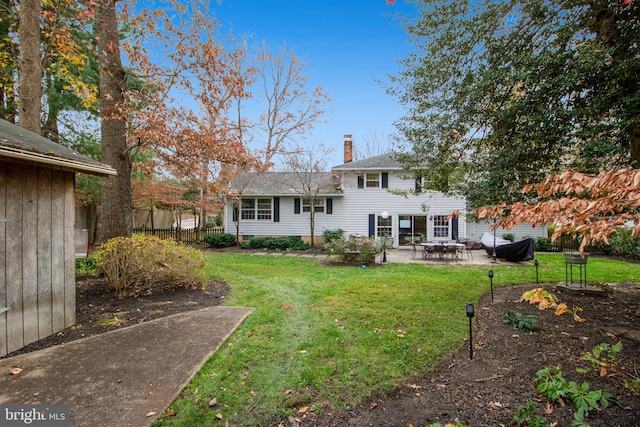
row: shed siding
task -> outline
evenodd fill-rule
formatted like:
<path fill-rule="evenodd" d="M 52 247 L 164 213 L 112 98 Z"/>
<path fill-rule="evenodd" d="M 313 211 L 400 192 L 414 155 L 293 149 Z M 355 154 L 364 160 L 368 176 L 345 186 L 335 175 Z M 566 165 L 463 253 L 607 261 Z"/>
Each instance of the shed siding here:
<path fill-rule="evenodd" d="M 52 321 L 52 274 L 51 270 L 52 254 L 52 239 L 50 221 L 52 213 L 52 201 L 51 170 L 47 169 L 40 169 L 38 176 L 38 240 L 38 260 L 37 264 L 38 272 L 38 332 L 39 336 L 47 336 L 53 334 Z"/>
<path fill-rule="evenodd" d="M 74 173 L 52 170 L 48 168 L 0 161 L 0 218 L 6 218 L 7 222 L 0 225 L 0 260 L 5 274 L 0 276 L 0 307 L 9 307 L 8 311 L 0 315 L 0 355 L 4 355 L 74 324 L 75 320 L 74 221 Z"/>
<path fill-rule="evenodd" d="M 7 302 L 7 296 L 6 265 L 4 261 L 6 258 L 6 242 L 7 238 L 6 229 L 6 223 L 2 222 L 0 225 L 0 262 L 0 266 L 5 268 L 0 276 L 0 308 L 8 307 Z M 7 185 L 7 172 L 5 167 L 0 167 L 0 219 L 6 219 L 7 215 L 6 191 Z M 2 313 L 0 316 L 0 355 L 7 354 L 7 328 L 6 313 Z"/>
<path fill-rule="evenodd" d="M 358 175 L 354 172 L 345 172 L 342 177 L 343 196 L 332 196 L 332 214 L 315 213 L 315 235 L 320 237 L 325 229 L 333 230 L 339 228 L 350 234 L 359 234 L 365 236 L 369 234 L 368 219 L 370 214 L 378 215 L 384 211 L 388 212 L 393 219 L 394 234 L 398 225 L 398 215 L 421 215 L 432 214 L 447 215 L 457 210 L 461 211 L 459 238 L 465 239 L 465 199 L 448 197 L 438 192 L 424 192 L 418 196 L 409 194 L 405 196 L 393 194 L 384 188 L 358 188 Z M 280 197 L 280 222 L 252 220 L 242 220 L 240 224 L 240 236 L 278 236 L 293 235 L 310 236 L 309 212 L 295 213 L 295 197 Z M 388 177 L 389 189 L 400 190 L 412 190 L 415 184 L 414 179 L 406 180 L 390 173 Z M 235 234 L 236 226 L 232 219 L 232 208 L 228 204 L 225 209 L 225 232 Z M 426 213 L 423 207 L 427 208 Z"/>

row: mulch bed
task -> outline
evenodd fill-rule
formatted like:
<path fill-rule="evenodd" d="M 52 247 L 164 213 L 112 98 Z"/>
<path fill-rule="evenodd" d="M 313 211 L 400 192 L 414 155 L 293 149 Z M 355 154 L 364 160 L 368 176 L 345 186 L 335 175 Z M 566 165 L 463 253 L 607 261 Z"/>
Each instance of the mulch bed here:
<path fill-rule="evenodd" d="M 166 316 L 222 304 L 230 289 L 226 283 L 218 280 L 211 280 L 205 289 L 199 288 L 181 287 L 166 291 L 140 295 L 136 297 L 118 298 L 115 293 L 109 290 L 105 279 L 93 277 L 79 277 L 76 282 L 76 325 L 33 343 L 4 357 L 9 357 L 25 353 L 122 328 Z"/>
<path fill-rule="evenodd" d="M 640 330 L 638 307 L 640 292 L 636 283 L 621 283 L 614 286 L 614 291 L 606 294 L 567 290 L 548 284 L 542 286 L 571 308 L 577 306 L 584 310 L 579 314 L 587 320 L 583 323 L 575 322 L 570 314 L 556 316 L 553 310 L 541 310 L 526 302 L 517 302 L 524 292 L 536 288 L 535 284 L 511 286 L 495 289 L 493 303 L 490 294 L 484 296 L 475 309 L 473 345 L 474 359 L 470 360 L 468 342 L 455 354 L 449 356 L 426 377 L 414 379 L 388 394 L 373 396 L 360 406 L 340 413 L 312 413 L 303 418 L 298 417 L 302 425 L 322 427 L 355 426 L 376 426 L 421 427 L 438 422 L 442 424 L 460 422 L 471 427 L 515 425 L 512 421 L 518 407 L 530 401 L 537 405 L 536 415 L 544 416 L 554 426 L 571 426 L 575 409 L 569 400 L 562 405 L 550 402 L 535 390 L 534 378 L 537 371 L 549 366 L 559 366 L 567 381 L 588 382 L 590 390 L 602 389 L 614 395 L 619 403 L 599 411 L 591 411 L 587 420 L 592 427 L 640 426 L 640 393 L 624 387 L 623 383 L 640 377 Z M 596 370 L 585 374 L 577 373 L 575 368 L 590 366 L 579 357 L 600 343 L 613 344 L 620 340 L 624 346 L 615 363 L 602 378 Z M 537 316 L 539 322 L 533 332 L 521 332 L 502 322 L 502 315 L 509 310 Z"/>

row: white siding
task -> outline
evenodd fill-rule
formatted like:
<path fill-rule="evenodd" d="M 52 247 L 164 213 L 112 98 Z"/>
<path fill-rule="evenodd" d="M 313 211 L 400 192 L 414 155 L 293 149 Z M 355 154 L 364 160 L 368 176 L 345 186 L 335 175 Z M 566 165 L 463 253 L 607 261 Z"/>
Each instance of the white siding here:
<path fill-rule="evenodd" d="M 506 233 L 511 233 L 515 235 L 517 241 L 527 237 L 548 237 L 548 226 L 534 228 L 531 224 L 520 224 L 519 226 L 509 230 L 502 228 L 496 228 L 496 236 L 501 237 Z M 475 222 L 471 222 L 467 224 L 467 235 L 471 240 L 478 241 L 481 239 L 483 233 L 485 232 L 494 233 L 490 228 L 493 223 L 492 221 L 480 220 Z"/>
<path fill-rule="evenodd" d="M 342 176 L 343 196 L 333 197 L 333 214 L 315 213 L 315 236 L 320 237 L 325 229 L 343 229 L 347 234 L 369 235 L 369 215 L 373 213 L 377 216 L 386 211 L 393 220 L 393 229 L 394 245 L 398 244 L 398 215 L 448 215 L 457 210 L 461 213 L 459 220 L 459 240 L 466 239 L 466 215 L 464 198 L 447 197 L 438 192 L 425 192 L 417 196 L 409 194 L 405 196 L 392 194 L 389 190 L 412 190 L 415 185 L 414 181 L 403 179 L 389 172 L 389 189 L 377 188 L 357 188 L 357 174 L 353 172 L 344 172 Z M 271 236 L 284 236 L 289 235 L 310 236 L 309 213 L 294 214 L 294 197 L 280 197 L 280 222 L 251 220 L 240 220 L 240 235 Z M 232 209 L 228 204 L 225 209 L 225 231 L 234 235 L 236 229 L 232 219 Z"/>

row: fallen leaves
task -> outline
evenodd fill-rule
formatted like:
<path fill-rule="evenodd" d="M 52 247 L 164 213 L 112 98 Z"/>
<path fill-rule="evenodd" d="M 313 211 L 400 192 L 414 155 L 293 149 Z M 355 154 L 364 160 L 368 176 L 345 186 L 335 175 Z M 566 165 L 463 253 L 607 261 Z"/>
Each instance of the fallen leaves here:
<path fill-rule="evenodd" d="M 519 302 L 526 301 L 533 305 L 537 305 L 540 310 L 551 309 L 555 309 L 555 314 L 559 316 L 565 313 L 569 313 L 573 316 L 574 320 L 581 323 L 587 319 L 581 318 L 578 314 L 583 308 L 575 306 L 572 311 L 565 303 L 559 303 L 557 297 L 546 290 L 542 288 L 537 288 L 532 290 L 525 292 L 520 299 Z"/>
<path fill-rule="evenodd" d="M 17 367 L 14 367 L 8 372 L 12 375 L 19 375 L 23 370 L 21 368 Z"/>

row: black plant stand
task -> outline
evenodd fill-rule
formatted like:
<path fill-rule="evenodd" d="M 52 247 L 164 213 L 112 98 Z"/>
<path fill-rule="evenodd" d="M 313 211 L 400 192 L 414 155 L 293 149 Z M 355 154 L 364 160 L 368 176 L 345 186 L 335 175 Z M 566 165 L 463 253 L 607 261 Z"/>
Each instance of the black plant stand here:
<path fill-rule="evenodd" d="M 588 254 L 581 255 L 579 252 L 575 251 L 575 252 L 564 252 L 565 262 L 565 280 L 566 286 L 573 285 L 573 269 L 574 265 L 579 267 L 579 279 L 578 283 L 580 288 L 586 287 L 587 262 L 588 258 Z"/>

